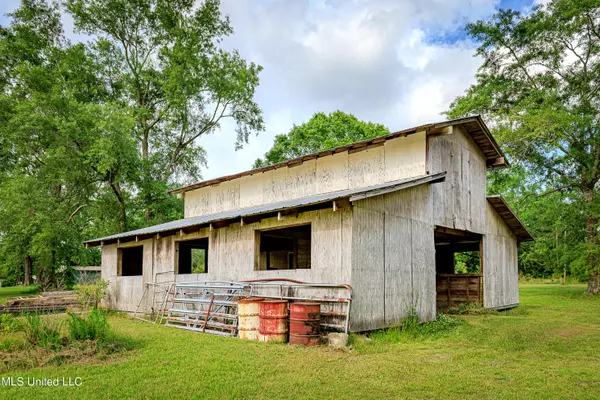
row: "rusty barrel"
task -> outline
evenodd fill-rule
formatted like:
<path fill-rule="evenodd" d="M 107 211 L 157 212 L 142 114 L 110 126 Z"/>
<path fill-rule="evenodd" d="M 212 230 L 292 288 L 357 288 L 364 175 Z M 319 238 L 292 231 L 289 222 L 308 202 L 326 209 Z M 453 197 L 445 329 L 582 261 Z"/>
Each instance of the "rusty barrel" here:
<path fill-rule="evenodd" d="M 310 346 L 318 345 L 320 342 L 320 318 L 321 314 L 320 309 L 320 303 L 308 302 L 298 302 L 290 304 L 290 338 L 289 343 L 294 344 Z"/>
<path fill-rule="evenodd" d="M 283 342 L 287 342 L 288 334 L 288 300 L 266 300 L 261 302 L 259 308 L 259 316 L 260 320 L 259 325 L 259 340 L 266 342 L 272 341 Z"/>
<path fill-rule="evenodd" d="M 260 320 L 259 313 L 260 303 L 265 299 L 258 297 L 249 297 L 249 298 L 238 299 L 238 327 L 240 339 L 247 340 L 259 340 L 259 332 L 258 332 Z"/>

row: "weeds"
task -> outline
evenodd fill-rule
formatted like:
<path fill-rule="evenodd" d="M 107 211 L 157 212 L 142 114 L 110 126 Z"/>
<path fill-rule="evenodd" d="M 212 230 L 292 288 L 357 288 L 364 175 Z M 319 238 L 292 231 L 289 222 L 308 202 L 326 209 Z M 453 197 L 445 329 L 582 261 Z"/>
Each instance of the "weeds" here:
<path fill-rule="evenodd" d="M 41 319 L 40 314 L 34 313 L 32 314 L 26 314 L 26 322 L 24 325 L 24 331 L 26 336 L 27 342 L 33 346 L 38 346 L 50 350 L 59 351 L 65 343 L 61 334 L 62 321 L 54 318 L 47 318 Z"/>
<path fill-rule="evenodd" d="M 70 338 L 72 341 L 93 340 L 102 340 L 106 337 L 109 327 L 105 310 L 93 309 L 86 319 L 74 313 L 69 313 L 68 327 L 69 327 Z"/>
<path fill-rule="evenodd" d="M 0 322 L 4 331 L 7 335 L 0 341 L 0 372 L 17 368 L 23 369 L 49 365 L 59 365 L 73 361 L 82 361 L 91 359 L 102 360 L 112 355 L 135 348 L 136 342 L 126 336 L 117 334 L 110 330 L 107 318 L 107 311 L 100 309 L 94 309 L 85 317 L 70 313 L 66 319 L 60 316 L 42 316 L 38 313 L 25 314 L 24 318 L 1 317 Z"/>
<path fill-rule="evenodd" d="M 437 320 L 420 324 L 417 312 L 413 308 L 399 325 L 400 326 L 379 330 L 371 333 L 367 336 L 361 335 L 353 335 L 351 342 L 356 346 L 360 347 L 366 344 L 375 344 L 373 345 L 404 342 L 410 340 L 420 340 L 439 337 L 455 329 L 464 323 L 463 320 L 444 314 L 439 314 Z"/>
<path fill-rule="evenodd" d="M 92 283 L 75 285 L 74 289 L 77 297 L 79 301 L 86 310 L 89 307 L 96 309 L 104 298 L 106 297 L 108 290 L 109 282 L 103 279 L 99 279 Z"/>
<path fill-rule="evenodd" d="M 1 314 L 0 317 L 0 331 L 13 332 L 17 331 L 21 329 L 21 324 L 20 320 L 16 318 L 11 314 Z"/>
<path fill-rule="evenodd" d="M 499 313 L 497 310 L 485 308 L 479 303 L 466 302 L 462 303 L 456 308 L 449 310 L 449 314 L 472 315 L 491 315 L 489 314 L 495 315 Z"/>

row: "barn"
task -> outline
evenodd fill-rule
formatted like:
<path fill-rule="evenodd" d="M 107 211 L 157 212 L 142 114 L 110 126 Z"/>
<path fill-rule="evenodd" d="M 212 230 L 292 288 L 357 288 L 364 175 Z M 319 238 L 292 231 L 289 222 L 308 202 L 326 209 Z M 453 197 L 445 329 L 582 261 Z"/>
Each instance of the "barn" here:
<path fill-rule="evenodd" d="M 533 238 L 501 196 L 486 196 L 486 169 L 508 167 L 508 162 L 482 119 L 475 116 L 421 126 L 305 156 L 274 165 L 205 181 L 177 189 L 170 193 L 184 198 L 184 219 L 84 242 L 86 246 L 101 246 L 103 278 L 110 281 L 107 306 L 124 311 L 148 310 L 154 306 L 148 295 L 151 286 L 160 283 L 271 281 L 316 283 L 328 285 L 343 284 L 352 290 L 349 331 L 367 331 L 396 325 L 413 309 L 422 321 L 435 320 L 437 311 L 466 301 L 482 304 L 485 308 L 502 309 L 518 306 L 518 245 Z"/>

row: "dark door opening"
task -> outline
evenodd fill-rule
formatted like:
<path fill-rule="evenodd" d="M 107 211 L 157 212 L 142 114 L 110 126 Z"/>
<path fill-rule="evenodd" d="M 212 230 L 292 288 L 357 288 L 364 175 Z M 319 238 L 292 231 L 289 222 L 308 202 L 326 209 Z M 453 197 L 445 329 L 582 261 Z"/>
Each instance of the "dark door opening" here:
<path fill-rule="evenodd" d="M 143 274 L 143 246 L 138 246 L 134 247 L 127 247 L 118 249 L 118 276 L 138 276 Z"/>
<path fill-rule="evenodd" d="M 311 225 L 302 225 L 264 231 L 256 231 L 257 248 L 258 252 L 255 256 L 255 270 L 262 270 L 311 269 Z"/>
<path fill-rule="evenodd" d="M 209 238 L 201 238 L 199 239 L 175 242 L 177 243 L 178 259 L 178 264 L 177 273 L 180 274 L 203 273 L 208 273 L 208 258 Z"/>
<path fill-rule="evenodd" d="M 436 254 L 436 277 L 437 307 L 443 309 L 455 307 L 463 303 L 472 303 L 483 304 L 482 265 L 482 235 L 464 231 L 440 227 L 436 227 L 434 234 Z"/>

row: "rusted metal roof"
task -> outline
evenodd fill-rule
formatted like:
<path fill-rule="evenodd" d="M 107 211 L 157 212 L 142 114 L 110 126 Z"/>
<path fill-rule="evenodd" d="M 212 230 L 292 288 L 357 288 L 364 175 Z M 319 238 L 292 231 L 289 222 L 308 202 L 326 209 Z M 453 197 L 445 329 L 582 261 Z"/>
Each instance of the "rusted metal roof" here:
<path fill-rule="evenodd" d="M 487 200 L 515 235 L 519 242 L 523 242 L 534 241 L 534 238 L 506 202 L 502 196 L 498 195 L 488 196 Z"/>
<path fill-rule="evenodd" d="M 353 201 L 375 196 L 424 184 L 442 182 L 445 178 L 446 172 L 422 176 L 394 181 L 365 188 L 351 189 L 327 193 L 296 199 L 226 211 L 208 215 L 177 220 L 136 230 L 85 241 L 84 244 L 94 246 L 106 242 L 116 241 L 122 239 L 143 239 L 156 234 L 169 235 L 188 228 L 198 229 L 223 221 L 240 221 L 245 218 L 261 216 L 265 218 L 272 214 L 291 209 L 299 212 L 317 208 L 323 208 L 325 203 L 343 199 Z"/>
<path fill-rule="evenodd" d="M 480 116 L 473 116 L 447 121 L 423 125 L 358 142 L 311 154 L 269 166 L 254 169 L 235 174 L 220 177 L 175 189 L 169 192 L 171 194 L 178 194 L 208 186 L 216 185 L 223 182 L 239 178 L 245 176 L 266 172 L 274 169 L 299 165 L 306 161 L 342 152 L 356 150 L 372 145 L 384 142 L 388 140 L 422 131 L 429 131 L 443 128 L 449 126 L 462 125 L 486 157 L 487 165 L 490 168 L 504 167 L 508 166 L 508 162 L 497 143 L 489 131 L 483 120 Z"/>

